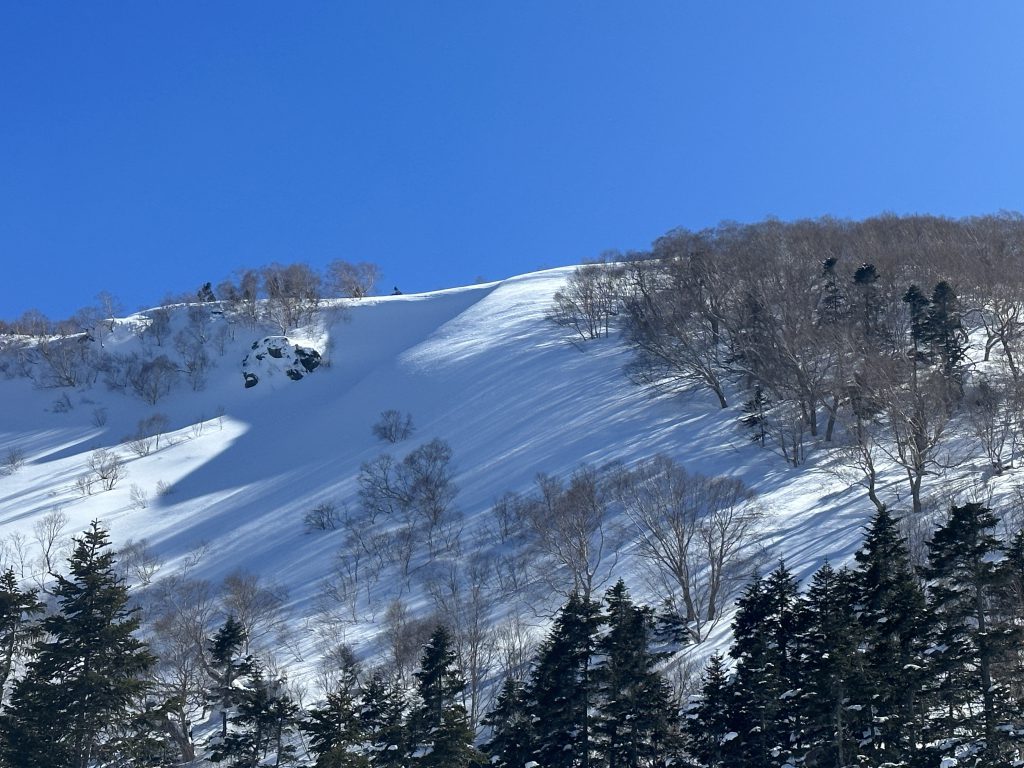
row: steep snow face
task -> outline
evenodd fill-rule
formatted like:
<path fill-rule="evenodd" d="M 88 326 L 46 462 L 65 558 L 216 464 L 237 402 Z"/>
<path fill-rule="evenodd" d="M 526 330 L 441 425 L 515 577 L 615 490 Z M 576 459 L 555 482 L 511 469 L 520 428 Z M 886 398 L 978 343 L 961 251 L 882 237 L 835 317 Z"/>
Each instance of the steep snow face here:
<path fill-rule="evenodd" d="M 101 380 L 83 389 L 35 389 L 25 379 L 0 380 L 0 457 L 13 448 L 25 454 L 25 465 L 0 479 L 0 537 L 32 539 L 34 524 L 57 507 L 69 518 L 68 532 L 81 531 L 96 517 L 108 526 L 116 543 L 145 538 L 165 562 L 163 575 L 188 564 L 191 575 L 216 581 L 236 570 L 250 571 L 287 588 L 296 623 L 312 613 L 320 582 L 331 570 L 345 534 L 341 529 L 310 533 L 302 519 L 318 503 L 356 507 L 359 466 L 390 450 L 398 457 L 436 436 L 452 446 L 466 557 L 495 500 L 508 491 L 529 491 L 538 472 L 566 476 L 582 464 L 631 463 L 664 452 L 698 473 L 739 475 L 758 491 L 770 515 L 762 543 L 804 577 L 827 558 L 839 562 L 850 554 L 871 511 L 858 489 L 811 464 L 798 470 L 751 444 L 732 410 L 722 411 L 706 396 L 652 396 L 622 374 L 630 352 L 616 338 L 591 341 L 581 349 L 567 342 L 563 331 L 544 319 L 552 298 L 572 270 L 555 269 L 488 284 L 425 294 L 361 299 L 323 311 L 317 323 L 283 337 L 268 337 L 266 329 L 234 324 L 213 308 L 176 308 L 171 332 L 201 325 L 208 350 L 208 369 L 202 378 L 178 372 L 175 387 L 149 403 L 125 389 L 108 389 Z M 124 477 L 109 490 L 86 493 L 79 481 L 96 449 L 114 450 L 124 463 Z M 150 354 L 164 347 L 140 332 L 151 320 L 143 313 L 120 324 L 102 343 L 124 355 L 148 347 Z M 413 415 L 416 436 L 398 446 L 380 442 L 371 427 L 389 408 Z M 360 625 L 368 636 L 388 594 L 385 585 L 369 596 Z M 616 568 L 642 599 L 646 596 L 626 546 Z M 242 387 L 240 369 L 257 376 L 258 386 Z M 136 444 L 160 433 L 158 446 Z"/>

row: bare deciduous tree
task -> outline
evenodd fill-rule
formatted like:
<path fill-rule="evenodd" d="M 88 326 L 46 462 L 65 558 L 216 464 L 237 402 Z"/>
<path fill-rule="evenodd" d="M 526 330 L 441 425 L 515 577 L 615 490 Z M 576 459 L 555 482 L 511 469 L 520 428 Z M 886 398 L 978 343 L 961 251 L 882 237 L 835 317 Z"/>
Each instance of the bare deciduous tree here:
<path fill-rule="evenodd" d="M 120 300 L 108 291 L 103 290 L 95 296 L 98 304 L 99 314 L 102 321 L 102 326 L 107 334 L 113 334 L 116 323 L 116 316 L 122 313 L 122 306 Z"/>
<path fill-rule="evenodd" d="M 126 582 L 133 582 L 142 587 L 148 587 L 163 566 L 163 561 L 153 550 L 146 539 L 129 539 L 117 549 L 117 563 Z"/>
<path fill-rule="evenodd" d="M 375 524 L 379 515 L 383 515 L 386 519 L 396 517 L 410 505 L 411 499 L 399 473 L 399 463 L 389 454 L 383 454 L 361 465 L 358 479 L 360 506 L 367 514 L 371 524 Z"/>
<path fill-rule="evenodd" d="M 692 252 L 682 256 L 671 256 L 663 261 L 637 260 L 627 266 L 624 281 L 626 292 L 624 303 L 626 337 L 637 355 L 627 371 L 634 381 L 655 386 L 688 389 L 706 387 L 714 394 L 721 408 L 727 407 L 724 379 L 726 367 L 722 320 L 709 294 L 695 276 L 701 274 L 704 262 Z"/>
<path fill-rule="evenodd" d="M 509 677 L 524 681 L 540 642 L 537 628 L 527 623 L 520 615 L 514 613 L 495 626 L 497 642 L 498 666 L 501 678 Z"/>
<path fill-rule="evenodd" d="M 882 396 L 886 417 L 886 439 L 882 447 L 887 456 L 905 471 L 911 495 L 914 515 L 922 514 L 922 481 L 929 472 L 941 466 L 938 455 L 938 449 L 952 415 L 951 391 L 947 383 L 936 373 L 913 374 L 909 388 L 901 383 L 890 387 Z"/>
<path fill-rule="evenodd" d="M 333 502 L 321 502 L 315 506 L 304 515 L 304 524 L 307 530 L 314 531 L 327 531 L 337 529 L 340 522 L 345 516 Z"/>
<path fill-rule="evenodd" d="M 39 338 L 32 348 L 34 358 L 38 363 L 37 383 L 44 387 L 76 387 L 94 383 L 99 373 L 99 358 L 90 347 L 88 337 L 84 333 L 61 334 Z"/>
<path fill-rule="evenodd" d="M 33 565 L 32 549 L 27 536 L 23 532 L 15 531 L 8 535 L 4 541 L 4 550 L 8 561 L 15 570 L 19 580 L 24 580 L 30 577 Z"/>
<path fill-rule="evenodd" d="M 851 413 L 846 426 L 848 441 L 839 446 L 838 452 L 845 460 L 839 465 L 839 474 L 845 477 L 844 469 L 851 468 L 857 473 L 855 480 L 865 487 L 868 498 L 879 512 L 887 507 L 878 495 L 878 467 L 879 449 L 876 442 L 877 434 L 880 428 L 876 421 L 877 411 L 863 402 L 859 395 L 855 395 L 852 399 Z"/>
<path fill-rule="evenodd" d="M 162 346 L 165 339 L 169 336 L 171 328 L 171 310 L 168 302 L 164 302 L 160 306 L 150 310 L 147 316 L 148 322 L 143 332 L 143 338 L 150 338 L 155 342 L 156 346 Z"/>
<path fill-rule="evenodd" d="M 49 593 L 48 584 L 49 578 L 56 573 L 57 563 L 63 560 L 68 553 L 70 538 L 65 534 L 69 521 L 67 515 L 59 508 L 55 508 L 38 520 L 33 525 L 33 537 L 38 549 L 37 565 L 36 569 L 38 586 L 41 591 Z"/>
<path fill-rule="evenodd" d="M 994 473 L 998 475 L 1014 467 L 1020 446 L 1020 432 L 1022 424 L 1022 397 L 1017 385 L 1012 378 L 1005 380 L 983 376 L 965 395 L 964 403 L 968 422 Z"/>
<path fill-rule="evenodd" d="M 497 637 L 492 625 L 491 616 L 497 596 L 494 591 L 493 572 L 482 555 L 469 560 L 464 566 L 458 561 L 451 561 L 427 583 L 427 590 L 432 597 L 436 614 L 451 632 L 459 667 L 467 684 L 465 691 L 466 705 L 471 722 L 476 722 L 487 707 L 487 682 L 493 673 L 497 658 Z"/>
<path fill-rule="evenodd" d="M 130 500 L 131 506 L 135 509 L 143 509 L 147 508 L 149 503 L 148 494 L 142 487 L 137 484 L 132 484 L 130 488 Z"/>
<path fill-rule="evenodd" d="M 187 329 L 175 335 L 174 346 L 180 358 L 186 377 L 194 391 L 201 391 L 205 386 L 211 362 L 206 350 L 206 340 Z"/>
<path fill-rule="evenodd" d="M 211 679 L 205 653 L 205 649 L 217 610 L 210 585 L 205 581 L 193 579 L 184 574 L 176 573 L 160 578 L 147 593 L 148 640 L 158 660 L 153 672 L 153 683 L 162 700 L 166 702 L 166 718 L 160 721 L 186 761 L 194 760 L 196 751 L 192 735 L 192 725 L 201 721 L 206 712 L 206 693 Z"/>
<path fill-rule="evenodd" d="M 129 374 L 129 382 L 136 394 L 149 404 L 154 405 L 162 398 L 171 392 L 177 382 L 179 371 L 176 365 L 165 355 L 160 355 L 153 359 L 141 361 Z"/>
<path fill-rule="evenodd" d="M 567 280 L 564 288 L 555 294 L 553 304 L 548 313 L 549 320 L 559 326 L 570 329 L 581 342 L 609 335 L 611 319 L 618 313 L 619 293 L 618 285 L 622 272 L 620 267 L 604 263 L 581 265 Z"/>
<path fill-rule="evenodd" d="M 337 260 L 327 264 L 327 281 L 332 291 L 341 297 L 362 298 L 371 294 L 379 279 L 380 275 L 379 267 L 375 264 L 368 262 L 353 263 L 342 260 Z"/>
<path fill-rule="evenodd" d="M 285 333 L 306 323 L 319 306 L 321 298 L 320 277 L 306 264 L 297 263 L 288 265 L 273 264 L 263 268 L 261 274 L 266 301 L 267 318 Z"/>
<path fill-rule="evenodd" d="M 390 661 L 397 677 L 405 684 L 409 684 L 414 670 L 422 652 L 422 648 L 438 625 L 437 619 L 432 617 L 414 618 L 410 614 L 408 605 L 400 599 L 395 599 L 389 604 L 385 613 L 382 633 L 391 657 Z"/>
<path fill-rule="evenodd" d="M 386 519 L 403 521 L 406 531 L 396 530 L 399 535 L 411 534 L 414 526 L 423 530 L 432 553 L 436 555 L 440 546 L 449 548 L 455 545 L 459 529 L 460 516 L 453 503 L 458 491 L 453 479 L 452 451 L 447 442 L 436 438 L 412 451 L 399 463 L 387 453 L 362 465 L 358 480 L 361 506 L 373 524 L 382 513 Z"/>
<path fill-rule="evenodd" d="M 616 494 L 622 503 L 636 542 L 636 550 L 646 564 L 653 583 L 668 599 L 695 643 L 700 642 L 721 615 L 722 610 L 750 569 L 753 550 L 753 536 L 764 514 L 754 500 L 753 494 L 739 479 L 691 474 L 668 457 L 658 456 L 629 471 L 623 471 L 616 480 Z"/>
<path fill-rule="evenodd" d="M 257 574 L 241 571 L 237 571 L 224 578 L 219 602 L 224 613 L 235 617 L 245 630 L 244 654 L 249 654 L 255 645 L 265 651 L 282 644 L 287 641 L 289 616 L 286 611 L 287 591 L 282 585 L 264 585 Z"/>
<path fill-rule="evenodd" d="M 227 280 L 218 285 L 217 292 L 226 306 L 232 318 L 239 318 L 246 326 L 253 327 L 258 323 L 260 314 L 260 275 L 256 270 L 248 269 L 237 273 L 237 283 Z"/>
<path fill-rule="evenodd" d="M 153 450 L 159 450 L 160 438 L 167 429 L 168 419 L 166 415 L 157 413 L 138 422 L 135 434 L 125 439 L 125 443 L 134 454 L 140 457 L 146 456 Z"/>
<path fill-rule="evenodd" d="M 612 529 L 611 496 L 598 471 L 586 465 L 574 472 L 567 485 L 557 478 L 541 475 L 537 479 L 537 494 L 524 500 L 522 519 L 528 524 L 534 543 L 549 562 L 539 564 L 541 579 L 560 594 L 577 594 L 586 600 L 609 579 L 618 557 L 618 551 Z"/>
<path fill-rule="evenodd" d="M 96 481 L 95 476 L 90 473 L 85 473 L 75 478 L 75 487 L 81 496 L 91 495 L 92 493 L 93 487 Z"/>
<path fill-rule="evenodd" d="M 93 477 L 100 482 L 103 489 L 108 491 L 113 489 L 117 483 L 126 476 L 127 472 L 122 459 L 116 452 L 106 449 L 100 448 L 91 453 L 87 463 L 88 468 Z"/>
<path fill-rule="evenodd" d="M 383 441 L 394 443 L 400 442 L 409 438 L 415 430 L 412 419 L 411 414 L 407 413 L 403 414 L 398 410 L 390 409 L 382 412 L 378 421 L 373 425 L 372 430 L 374 436 Z"/>

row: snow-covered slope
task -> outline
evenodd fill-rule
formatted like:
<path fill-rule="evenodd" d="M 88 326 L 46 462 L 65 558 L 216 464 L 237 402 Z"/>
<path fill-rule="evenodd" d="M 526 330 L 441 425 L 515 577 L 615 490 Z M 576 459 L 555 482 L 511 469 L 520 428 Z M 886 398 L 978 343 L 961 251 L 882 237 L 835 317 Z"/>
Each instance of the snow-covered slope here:
<path fill-rule="evenodd" d="M 13 447 L 25 453 L 26 466 L 0 478 L 0 539 L 19 533 L 31 539 L 34 522 L 58 506 L 70 519 L 69 531 L 79 531 L 97 517 L 110 529 L 115 542 L 145 538 L 172 570 L 201 548 L 205 553 L 192 574 L 215 581 L 240 568 L 287 587 L 295 617 L 309 616 L 320 581 L 329 570 L 343 531 L 308 532 L 303 515 L 321 501 L 355 505 L 359 465 L 392 447 L 374 437 L 370 428 L 386 408 L 413 414 L 415 437 L 395 450 L 400 453 L 436 436 L 453 446 L 459 505 L 470 529 L 505 491 L 528 491 L 537 472 L 566 475 L 582 463 L 631 462 L 665 452 L 693 471 L 740 476 L 756 490 L 769 514 L 763 542 L 805 577 L 826 558 L 839 562 L 851 553 L 872 510 L 861 492 L 811 463 L 796 470 L 750 442 L 733 409 L 721 411 L 711 399 L 698 395 L 653 397 L 623 376 L 630 352 L 616 338 L 593 341 L 581 349 L 567 342 L 563 331 L 545 320 L 545 311 L 570 270 L 555 269 L 488 284 L 419 295 L 372 298 L 353 302 L 346 316 L 325 314 L 321 328 L 290 335 L 288 341 L 320 350 L 329 361 L 297 381 L 266 367 L 257 386 L 245 388 L 241 362 L 269 332 L 235 325 L 200 392 L 183 385 L 153 405 L 98 383 L 84 390 L 38 389 L 25 379 L 0 380 L 0 457 Z M 96 447 L 115 450 L 124 458 L 128 475 L 111 490 L 84 495 L 75 484 Z M 158 413 L 167 416 L 171 438 L 147 456 L 135 456 L 121 444 L 141 420 Z M 128 352 L 140 343 L 132 327 L 144 320 L 140 315 L 123 321 L 104 344 Z M 629 579 L 628 552 L 619 569 Z"/>

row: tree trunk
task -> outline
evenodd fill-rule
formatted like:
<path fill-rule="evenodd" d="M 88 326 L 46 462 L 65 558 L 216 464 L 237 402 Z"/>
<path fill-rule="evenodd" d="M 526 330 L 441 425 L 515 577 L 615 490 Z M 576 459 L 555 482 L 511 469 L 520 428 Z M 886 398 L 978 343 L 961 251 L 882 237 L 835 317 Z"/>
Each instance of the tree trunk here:
<path fill-rule="evenodd" d="M 910 483 L 913 513 L 917 516 L 921 516 L 923 508 L 921 501 L 921 488 L 923 473 L 908 470 L 908 475 L 910 479 Z"/>
<path fill-rule="evenodd" d="M 188 725 L 182 726 L 172 720 L 168 719 L 164 721 L 164 730 L 171 738 L 181 752 L 183 761 L 187 763 L 192 762 L 195 758 L 195 746 L 192 741 L 188 732 Z"/>
<path fill-rule="evenodd" d="M 728 407 L 727 401 L 721 386 L 717 384 L 711 386 L 713 391 L 717 398 L 721 409 L 724 409 Z"/>

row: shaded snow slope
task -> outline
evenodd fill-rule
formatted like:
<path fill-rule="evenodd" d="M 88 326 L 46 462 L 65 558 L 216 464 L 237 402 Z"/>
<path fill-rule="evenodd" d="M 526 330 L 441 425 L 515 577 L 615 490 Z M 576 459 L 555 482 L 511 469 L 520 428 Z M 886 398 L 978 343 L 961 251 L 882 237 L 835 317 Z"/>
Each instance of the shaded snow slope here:
<path fill-rule="evenodd" d="M 720 411 L 711 399 L 697 395 L 652 397 L 623 376 L 629 352 L 617 339 L 592 341 L 580 350 L 543 316 L 570 269 L 554 269 L 490 284 L 421 295 L 373 298 L 354 302 L 345 318 L 333 315 L 325 328 L 288 333 L 289 341 L 322 350 L 330 362 L 298 382 L 280 376 L 247 390 L 243 384 L 241 361 L 267 330 L 236 327 L 201 392 L 183 385 L 153 406 L 99 383 L 84 390 L 35 389 L 24 379 L 0 381 L 0 457 L 13 445 L 26 452 L 27 465 L 0 480 L 0 538 L 18 532 L 31 537 L 33 523 L 58 505 L 71 519 L 70 530 L 81 531 L 94 517 L 104 521 L 116 542 L 146 538 L 172 569 L 200 547 L 207 552 L 193 574 L 216 581 L 237 568 L 252 571 L 287 587 L 297 615 L 308 615 L 317 586 L 330 567 L 342 532 L 307 533 L 302 516 L 320 501 L 355 504 L 359 465 L 391 447 L 372 436 L 371 427 L 386 408 L 412 413 L 416 436 L 394 449 L 400 455 L 434 436 L 448 440 L 454 451 L 460 506 L 470 525 L 506 491 L 529 491 L 536 473 L 567 474 L 582 463 L 634 462 L 663 451 L 694 471 L 738 475 L 753 486 L 771 514 L 763 541 L 803 578 L 827 558 L 837 562 L 850 555 L 872 510 L 861 492 L 811 464 L 796 470 L 752 444 L 736 422 L 736 410 Z M 96 447 L 116 448 L 126 460 L 127 476 L 111 490 L 82 496 L 74 485 Z M 140 420 L 156 413 L 168 416 L 173 444 L 139 458 L 118 446 Z M 138 341 L 126 331 L 105 342 L 129 348 Z M 147 507 L 132 506 L 131 487 L 149 498 Z M 628 557 L 620 569 L 629 578 Z"/>

